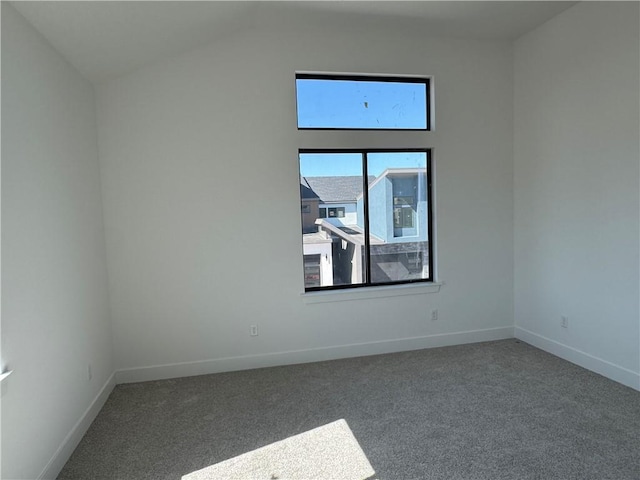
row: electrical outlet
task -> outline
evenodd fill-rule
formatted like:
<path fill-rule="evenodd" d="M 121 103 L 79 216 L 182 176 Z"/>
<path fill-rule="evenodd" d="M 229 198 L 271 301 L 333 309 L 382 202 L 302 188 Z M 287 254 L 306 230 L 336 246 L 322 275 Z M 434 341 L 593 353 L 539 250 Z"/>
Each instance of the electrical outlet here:
<path fill-rule="evenodd" d="M 569 320 L 567 316 L 561 316 L 561 327 L 564 328 L 568 328 L 569 324 Z"/>
<path fill-rule="evenodd" d="M 258 326 L 256 325 L 251 325 L 250 328 L 250 336 L 258 336 Z"/>
<path fill-rule="evenodd" d="M 431 311 L 431 321 L 437 321 L 438 319 L 438 311 L 439 310 L 435 309 Z"/>

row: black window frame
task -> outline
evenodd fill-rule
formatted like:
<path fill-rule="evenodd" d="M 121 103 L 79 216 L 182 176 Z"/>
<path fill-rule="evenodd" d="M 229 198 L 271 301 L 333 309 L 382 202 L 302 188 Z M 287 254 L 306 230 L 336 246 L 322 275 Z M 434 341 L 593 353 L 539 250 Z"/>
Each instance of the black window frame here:
<path fill-rule="evenodd" d="M 364 234 L 365 278 L 363 283 L 312 287 L 305 287 L 305 292 L 340 290 L 359 288 L 366 288 L 405 284 L 428 283 L 434 283 L 433 232 L 433 212 L 432 208 L 433 200 L 432 177 L 432 148 L 324 148 L 320 149 L 310 148 L 299 148 L 298 153 L 299 159 L 301 154 L 362 154 L 363 199 L 364 221 Z M 427 278 L 399 280 L 387 282 L 371 283 L 371 253 L 369 219 L 368 176 L 367 155 L 371 153 L 405 153 L 425 153 L 426 159 L 426 199 L 428 259 L 428 266 L 429 274 Z"/>
<path fill-rule="evenodd" d="M 417 83 L 424 84 L 426 89 L 425 104 L 426 111 L 425 113 L 426 117 L 425 128 L 394 128 L 350 127 L 300 127 L 297 115 L 298 110 L 297 105 L 297 93 L 296 96 L 296 124 L 298 130 L 304 130 L 355 131 L 407 131 L 420 132 L 431 131 L 431 81 L 430 77 L 413 76 L 391 76 L 379 75 L 357 74 L 306 73 L 296 73 L 295 79 L 325 80 L 348 81 L 375 82 L 410 83 Z"/>

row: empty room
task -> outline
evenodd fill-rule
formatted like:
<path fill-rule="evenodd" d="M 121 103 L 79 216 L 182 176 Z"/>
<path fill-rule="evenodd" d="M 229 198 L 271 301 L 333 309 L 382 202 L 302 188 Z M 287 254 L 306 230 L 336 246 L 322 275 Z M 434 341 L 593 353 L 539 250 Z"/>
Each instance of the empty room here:
<path fill-rule="evenodd" d="M 479 479 L 640 479 L 640 2 L 438 1 L 1 1 L 1 168 L 0 477 L 4 479 Z"/>

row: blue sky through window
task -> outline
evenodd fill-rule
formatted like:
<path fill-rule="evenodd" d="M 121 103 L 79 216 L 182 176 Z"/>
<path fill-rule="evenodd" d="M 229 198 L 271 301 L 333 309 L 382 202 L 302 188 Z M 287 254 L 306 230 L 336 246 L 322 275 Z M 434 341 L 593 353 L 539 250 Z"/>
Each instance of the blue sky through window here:
<path fill-rule="evenodd" d="M 298 127 L 303 128 L 319 128 L 388 129 L 427 129 L 427 85 L 424 80 L 418 80 L 386 77 L 386 82 L 382 77 L 342 78 L 309 78 L 301 74 L 296 80 Z M 361 153 L 302 153 L 300 157 L 300 171 L 303 176 L 356 176 L 363 175 Z M 368 175 L 379 176 L 386 168 L 426 167 L 426 154 L 422 152 L 396 152 L 392 153 L 369 153 Z"/>
<path fill-rule="evenodd" d="M 297 78 L 296 84 L 298 128 L 368 129 L 412 129 L 423 130 L 427 128 L 427 113 L 426 102 L 427 91 L 426 84 L 421 82 L 346 80 L 305 78 Z"/>
<path fill-rule="evenodd" d="M 300 153 L 300 169 L 301 175 L 310 177 L 321 176 L 362 176 L 362 156 L 358 153 Z M 386 168 L 426 168 L 426 152 L 373 152 L 368 154 L 368 174 L 378 177 Z"/>

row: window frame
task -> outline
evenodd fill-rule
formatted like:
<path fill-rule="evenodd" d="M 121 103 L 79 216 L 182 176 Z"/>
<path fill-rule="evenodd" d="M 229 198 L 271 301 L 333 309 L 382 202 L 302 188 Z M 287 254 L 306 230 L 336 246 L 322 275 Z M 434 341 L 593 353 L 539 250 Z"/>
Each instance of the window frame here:
<path fill-rule="evenodd" d="M 305 293 L 353 289 L 416 284 L 425 283 L 435 284 L 434 260 L 433 255 L 433 201 L 434 197 L 432 179 L 432 148 L 298 148 L 298 163 L 302 154 L 361 154 L 363 167 L 362 174 L 363 186 L 364 234 L 365 274 L 365 279 L 362 283 L 312 287 L 304 287 Z M 425 153 L 426 185 L 426 207 L 427 223 L 428 263 L 429 273 L 428 278 L 411 279 L 371 283 L 371 247 L 370 243 L 368 175 L 367 154 L 372 153 L 406 153 Z"/>
<path fill-rule="evenodd" d="M 411 228 L 415 228 L 414 223 L 414 216 L 416 212 L 414 208 L 408 205 L 401 206 L 393 206 L 393 229 Z M 406 210 L 411 216 L 410 221 L 406 221 L 409 219 L 405 216 Z M 396 212 L 399 214 L 396 217 Z"/>
<path fill-rule="evenodd" d="M 414 218 L 417 213 L 416 208 L 415 196 L 397 196 L 393 196 L 392 210 L 393 208 L 393 225 L 394 229 L 403 228 L 414 228 L 415 218 Z M 405 225 L 404 222 L 406 219 L 403 210 L 411 210 L 411 225 Z M 402 213 L 399 217 L 401 220 L 401 225 L 396 225 L 396 210 Z M 412 202 L 397 203 L 395 199 L 405 199 L 410 198 Z"/>
<path fill-rule="evenodd" d="M 308 258 L 303 258 L 303 262 L 304 276 L 305 289 L 310 288 L 318 288 L 316 287 L 306 287 L 307 280 L 310 279 L 315 280 L 315 277 L 309 277 L 309 275 L 315 275 L 315 271 L 317 268 L 317 283 L 320 283 L 322 274 L 321 273 L 321 254 L 311 254 L 311 255 L 304 256 Z"/>
<path fill-rule="evenodd" d="M 298 79 L 348 81 L 406 83 L 417 83 L 425 85 L 425 128 L 389 128 L 355 127 L 300 127 L 298 120 L 298 106 L 297 87 L 296 90 L 296 126 L 299 131 L 372 131 L 380 132 L 385 131 L 403 132 L 422 132 L 431 131 L 431 77 L 423 76 L 399 75 L 361 74 L 300 72 L 296 72 L 295 76 L 296 84 Z"/>
<path fill-rule="evenodd" d="M 323 218 L 345 218 L 345 207 L 327 207 L 327 216 L 325 217 L 320 217 Z M 331 211 L 336 214 L 333 216 L 331 215 Z"/>

